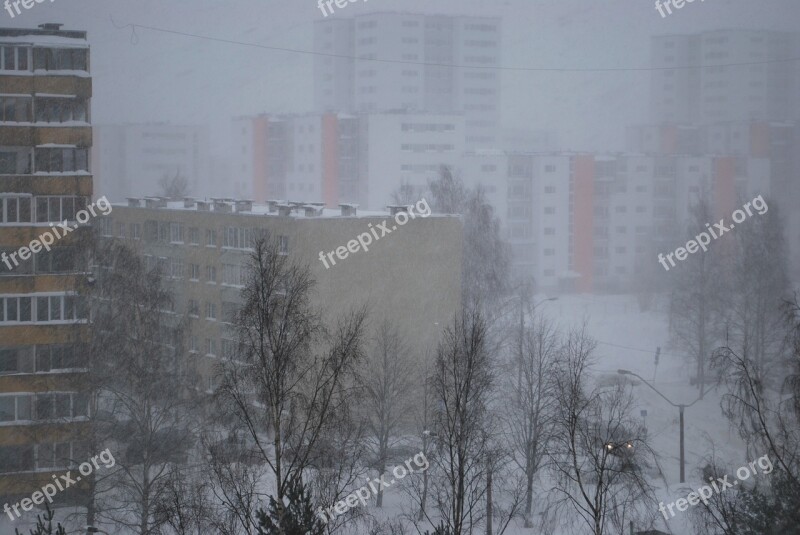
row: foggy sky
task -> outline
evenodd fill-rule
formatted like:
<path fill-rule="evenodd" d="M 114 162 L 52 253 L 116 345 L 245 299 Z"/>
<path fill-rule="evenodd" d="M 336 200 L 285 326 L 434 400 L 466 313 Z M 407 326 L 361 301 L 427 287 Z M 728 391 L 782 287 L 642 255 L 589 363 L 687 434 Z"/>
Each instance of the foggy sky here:
<path fill-rule="evenodd" d="M 231 117 L 243 114 L 311 111 L 313 91 L 312 56 L 249 47 L 137 28 L 133 44 L 131 28 L 116 29 L 110 17 L 119 25 L 132 23 L 202 36 L 280 47 L 312 50 L 312 22 L 323 17 L 315 0 L 58 0 L 36 4 L 13 19 L 2 10 L 2 27 L 34 27 L 44 22 L 64 22 L 64 29 L 87 30 L 92 48 L 93 124 L 128 122 L 163 121 L 179 124 L 205 124 L 211 127 L 214 153 L 224 152 Z M 331 17 L 349 17 L 373 11 L 392 11 L 499 16 L 503 18 L 503 66 L 508 67 L 565 68 L 648 67 L 650 35 L 694 32 L 725 28 L 744 28 L 797 31 L 800 18 L 800 1 L 788 0 L 698 0 L 661 19 L 650 0 L 373 0 L 358 1 L 335 11 Z M 575 73 L 503 71 L 502 76 L 503 126 L 557 129 L 562 147 L 577 150 L 622 150 L 626 124 L 648 122 L 648 72 Z"/>

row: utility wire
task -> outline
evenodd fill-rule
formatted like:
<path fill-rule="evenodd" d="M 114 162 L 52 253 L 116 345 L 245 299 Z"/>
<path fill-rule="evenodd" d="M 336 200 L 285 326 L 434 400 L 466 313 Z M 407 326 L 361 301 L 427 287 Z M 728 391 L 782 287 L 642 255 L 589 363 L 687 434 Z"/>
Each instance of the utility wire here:
<path fill-rule="evenodd" d="M 690 65 L 662 67 L 576 68 L 563 68 L 496 66 L 488 66 L 439 63 L 373 58 L 362 58 L 354 56 L 283 47 L 272 46 L 201 35 L 169 29 L 131 23 L 122 25 L 116 24 L 112 16 L 111 21 L 116 29 L 132 28 L 131 40 L 136 45 L 139 41 L 139 36 L 135 33 L 137 28 L 174 35 L 199 39 L 222 43 L 283 52 L 368 62 L 379 63 L 422 66 L 505 71 L 528 72 L 638 72 L 672 70 L 683 70 L 700 69 L 716 67 L 732 67 L 794 62 L 800 61 L 799 57 L 747 62 L 706 65 Z"/>

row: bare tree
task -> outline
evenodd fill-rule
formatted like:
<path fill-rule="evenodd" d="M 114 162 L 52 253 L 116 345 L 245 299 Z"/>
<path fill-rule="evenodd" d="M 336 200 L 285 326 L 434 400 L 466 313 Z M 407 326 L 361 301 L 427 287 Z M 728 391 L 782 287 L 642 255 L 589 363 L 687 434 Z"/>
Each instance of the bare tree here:
<path fill-rule="evenodd" d="M 364 408 L 366 413 L 368 433 L 374 444 L 374 467 L 380 477 L 385 474 L 392 450 L 404 424 L 410 422 L 408 417 L 412 410 L 419 373 L 416 361 L 400 332 L 386 319 L 378 326 L 366 360 L 360 383 L 364 391 Z M 375 505 L 382 508 L 383 496 L 383 488 L 379 487 Z"/>
<path fill-rule="evenodd" d="M 554 418 L 556 398 L 554 377 L 560 352 L 560 342 L 557 332 L 552 323 L 542 318 L 535 319 L 532 328 L 523 334 L 522 354 L 520 356 L 520 380 L 511 376 L 508 381 L 507 391 L 508 417 L 510 445 L 514 454 L 513 458 L 525 477 L 525 527 L 532 527 L 531 517 L 534 481 L 546 457 L 546 449 L 550 436 Z"/>
<path fill-rule="evenodd" d="M 656 458 L 647 441 L 646 431 L 631 415 L 633 402 L 630 392 L 620 385 L 611 389 L 589 388 L 587 384 L 588 373 L 596 343 L 588 336 L 584 328 L 571 331 L 565 341 L 561 358 L 562 366 L 556 376 L 558 403 L 554 424 L 553 444 L 549 452 L 555 479 L 553 504 L 565 519 L 578 519 L 589 528 L 593 535 L 622 532 L 629 520 L 636 520 L 639 525 L 653 525 L 657 505 L 653 496 L 653 489 L 647 481 L 643 472 Z"/>
<path fill-rule="evenodd" d="M 366 310 L 362 308 L 341 317 L 333 330 L 327 329 L 309 303 L 314 284 L 307 266 L 296 265 L 280 252 L 279 243 L 265 234 L 255 239 L 250 257 L 249 276 L 242 294 L 244 304 L 234 320 L 238 344 L 235 357 L 223 363 L 221 368 L 222 378 L 218 400 L 252 441 L 254 450 L 268 469 L 276 501 L 282 504 L 291 485 L 304 478 L 304 471 L 326 458 L 331 462 L 342 462 L 335 456 L 348 453 L 335 450 L 326 454 L 326 439 L 338 418 L 345 417 L 350 406 L 347 398 L 355 391 L 356 368 L 363 360 L 362 341 Z"/>
<path fill-rule="evenodd" d="M 723 271 L 718 253 L 719 243 L 713 242 L 708 246 L 710 250 L 688 257 L 672 269 L 672 285 L 670 309 L 670 333 L 673 346 L 686 353 L 694 363 L 701 400 L 705 391 L 707 362 L 713 349 L 721 341 L 723 312 L 722 301 L 725 291 Z M 712 214 L 707 201 L 701 201 L 691 208 L 692 218 L 688 228 L 688 237 L 693 238 L 706 230 L 704 224 L 711 220 Z"/>
<path fill-rule="evenodd" d="M 474 309 L 464 309 L 446 331 L 438 348 L 432 380 L 434 398 L 438 406 L 435 423 L 438 446 L 438 455 L 431 465 L 435 472 L 431 491 L 448 532 L 455 535 L 472 532 L 486 520 L 480 504 L 485 501 L 488 447 L 487 420 L 493 377 L 490 361 L 486 346 L 487 329 L 481 313 Z"/>
<path fill-rule="evenodd" d="M 98 268 L 92 291 L 93 327 L 89 351 L 103 357 L 94 359 L 94 386 L 96 394 L 93 441 L 97 444 L 101 438 L 114 444 L 116 467 L 105 475 L 104 487 L 114 487 L 100 503 L 98 516 L 130 529 L 141 535 L 156 533 L 158 522 L 154 515 L 156 504 L 165 501 L 166 482 L 185 464 L 196 433 L 194 386 L 198 383 L 184 343 L 184 321 L 175 313 L 172 295 L 163 285 L 159 266 L 148 268 L 137 254 L 125 245 L 112 242 L 101 247 L 96 260 Z"/>
<path fill-rule="evenodd" d="M 177 169 L 175 175 L 172 176 L 164 174 L 159 181 L 159 188 L 160 186 L 162 196 L 172 200 L 180 200 L 188 195 L 189 187 L 188 180 L 185 176 L 181 174 L 180 169 Z"/>

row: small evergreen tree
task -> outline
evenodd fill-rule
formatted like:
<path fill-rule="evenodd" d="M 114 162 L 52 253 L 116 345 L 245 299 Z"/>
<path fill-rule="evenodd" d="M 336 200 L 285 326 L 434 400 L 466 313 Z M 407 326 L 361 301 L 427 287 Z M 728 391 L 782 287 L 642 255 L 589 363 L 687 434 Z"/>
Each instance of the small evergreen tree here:
<path fill-rule="evenodd" d="M 54 512 L 50 510 L 49 505 L 45 504 L 46 512 L 42 515 L 37 515 L 37 524 L 35 529 L 30 530 L 30 535 L 66 535 L 66 531 L 62 525 L 59 522 L 54 532 L 52 524 L 52 520 L 54 516 Z M 19 530 L 15 528 L 15 535 L 22 535 Z"/>
<path fill-rule="evenodd" d="M 287 505 L 270 496 L 269 511 L 259 510 L 256 515 L 258 520 L 258 535 L 323 535 L 325 526 L 321 519 L 315 514 L 309 491 L 298 478 L 289 483 L 286 496 Z"/>

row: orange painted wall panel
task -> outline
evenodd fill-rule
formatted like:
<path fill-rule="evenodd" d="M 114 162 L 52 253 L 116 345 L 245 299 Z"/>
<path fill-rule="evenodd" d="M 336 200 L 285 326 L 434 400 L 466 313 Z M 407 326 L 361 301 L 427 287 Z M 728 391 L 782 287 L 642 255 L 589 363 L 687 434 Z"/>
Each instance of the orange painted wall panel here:
<path fill-rule="evenodd" d="M 321 141 L 322 151 L 322 185 L 323 200 L 327 207 L 336 207 L 339 202 L 339 178 L 338 169 L 339 165 L 338 146 L 338 119 L 336 115 L 332 114 L 325 114 L 322 118 L 322 137 Z"/>
<path fill-rule="evenodd" d="M 593 288 L 593 254 L 594 250 L 593 229 L 593 206 L 595 165 L 594 158 L 588 154 L 575 157 L 574 176 L 573 245 L 574 269 L 581 275 L 577 282 L 576 292 L 591 292 Z"/>

